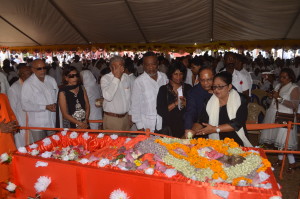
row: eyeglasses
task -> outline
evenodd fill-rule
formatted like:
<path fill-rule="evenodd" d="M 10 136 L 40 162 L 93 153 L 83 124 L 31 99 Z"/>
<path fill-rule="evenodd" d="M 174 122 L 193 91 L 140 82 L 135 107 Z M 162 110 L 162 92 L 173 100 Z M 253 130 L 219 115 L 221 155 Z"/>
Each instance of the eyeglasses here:
<path fill-rule="evenodd" d="M 75 74 L 71 74 L 67 75 L 68 78 L 72 78 L 77 77 L 78 79 L 80 75 L 77 73 Z"/>
<path fill-rule="evenodd" d="M 48 68 L 44 67 L 40 67 L 38 68 L 34 68 L 34 69 L 39 71 L 42 70 L 46 70 Z"/>
<path fill-rule="evenodd" d="M 212 86 L 213 91 L 214 90 L 219 89 L 217 90 L 221 90 L 225 87 L 229 85 L 221 85 L 223 86 L 220 85 L 218 86 Z"/>

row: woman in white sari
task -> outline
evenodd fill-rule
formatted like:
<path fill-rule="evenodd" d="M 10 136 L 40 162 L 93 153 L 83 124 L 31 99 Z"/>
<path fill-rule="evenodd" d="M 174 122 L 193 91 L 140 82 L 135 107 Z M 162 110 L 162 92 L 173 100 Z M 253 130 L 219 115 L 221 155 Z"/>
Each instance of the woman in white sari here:
<path fill-rule="evenodd" d="M 266 113 L 265 120 L 264 118 L 264 123 L 275 123 L 275 117 L 277 109 L 276 102 L 278 103 L 278 111 L 284 113 L 290 113 L 297 112 L 298 107 L 300 98 L 300 94 L 299 87 L 294 83 L 296 79 L 294 72 L 289 68 L 285 68 L 281 70 L 279 77 L 279 84 L 275 87 L 274 92 L 270 95 L 273 99 L 271 104 L 269 108 Z M 260 140 L 260 144 L 266 143 L 267 144 L 272 144 L 280 150 L 284 148 L 286 137 L 287 132 L 287 128 L 276 128 L 274 129 L 268 129 L 262 130 Z M 298 126 L 294 125 L 289 138 L 288 149 L 291 150 L 297 150 L 297 127 Z M 288 154 L 288 158 L 289 162 L 288 172 L 292 172 L 296 168 L 295 161 L 293 154 Z M 280 165 L 283 158 L 283 154 L 278 154 L 278 161 L 273 166 Z"/>
<path fill-rule="evenodd" d="M 186 130 L 186 137 L 190 131 L 194 135 L 207 136 L 211 139 L 218 139 L 231 138 L 235 140 L 239 145 L 248 147 L 252 146 L 247 137 L 246 136 L 247 131 L 245 127 L 247 118 L 247 101 L 245 97 L 232 88 L 232 75 L 227 72 L 221 72 L 214 77 L 212 89 L 213 89 L 213 94 L 206 104 L 206 108 L 202 112 L 199 119 L 199 123 L 194 123 L 192 130 Z"/>
<path fill-rule="evenodd" d="M 96 107 L 95 103 L 96 101 L 97 98 L 98 100 L 101 96 L 101 93 L 99 85 L 98 85 L 94 76 L 91 71 L 87 70 L 84 70 L 80 73 L 83 81 L 83 86 L 85 87 L 90 105 L 90 114 L 89 119 L 92 120 L 102 120 L 102 108 L 100 107 Z M 99 129 L 99 124 L 97 123 L 90 123 L 90 128 L 93 129 Z"/>

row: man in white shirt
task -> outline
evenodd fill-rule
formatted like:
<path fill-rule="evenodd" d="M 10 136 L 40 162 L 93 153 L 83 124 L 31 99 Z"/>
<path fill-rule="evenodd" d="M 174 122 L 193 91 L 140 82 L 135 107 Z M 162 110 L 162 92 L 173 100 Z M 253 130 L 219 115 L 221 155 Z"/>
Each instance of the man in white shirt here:
<path fill-rule="evenodd" d="M 55 61 L 50 65 L 52 66 L 49 71 L 49 75 L 54 78 L 57 83 L 58 87 L 59 86 L 63 84 L 62 80 L 63 72 L 62 70 L 57 63 L 57 61 Z M 55 60 L 54 57 L 53 60 Z"/>
<path fill-rule="evenodd" d="M 32 66 L 31 68 L 34 74 L 31 75 L 24 83 L 22 88 L 21 97 L 21 101 L 23 110 L 27 113 L 28 119 L 28 126 L 33 127 L 47 127 L 54 128 L 56 120 L 56 108 L 58 89 L 55 79 L 47 75 L 46 74 L 46 68 L 45 63 L 42 59 L 37 59 L 32 62 Z M 42 139 L 48 134 L 44 131 L 37 131 L 31 130 L 34 141 Z"/>
<path fill-rule="evenodd" d="M 164 73 L 158 72 L 158 63 L 157 56 L 152 52 L 148 52 L 144 54 L 143 61 L 144 73 L 137 77 L 134 83 L 132 94 L 131 107 L 130 113 L 132 116 L 132 120 L 136 125 L 138 130 L 144 131 L 145 129 L 149 129 L 153 132 L 162 128 L 162 118 L 157 114 L 156 105 L 157 96 L 160 86 L 167 84 L 168 82 L 167 76 Z"/>
<path fill-rule="evenodd" d="M 2 93 L 6 94 L 10 86 L 9 85 L 6 75 L 4 73 L 0 72 L 0 93 Z"/>
<path fill-rule="evenodd" d="M 81 72 L 83 67 L 83 65 L 81 61 L 80 60 L 80 56 L 79 55 L 75 55 L 74 60 L 75 61 L 71 63 L 70 66 L 74 66 L 78 71 L 79 72 Z"/>
<path fill-rule="evenodd" d="M 232 84 L 237 91 L 246 95 L 247 96 L 249 96 L 249 86 L 245 81 L 245 79 L 243 79 L 243 75 L 237 70 L 235 69 L 237 62 L 236 56 L 234 53 L 230 52 L 226 52 L 224 57 L 224 61 L 225 69 L 226 71 L 232 74 Z"/>
<path fill-rule="evenodd" d="M 124 60 L 121 56 L 116 56 L 111 58 L 110 62 L 110 66 L 111 72 L 105 75 L 101 79 L 101 88 L 104 100 L 103 103 L 104 116 L 103 119 L 103 129 L 114 130 L 124 130 L 126 131 L 130 129 L 131 125 L 131 119 L 128 113 L 130 108 L 131 93 L 130 84 L 130 80 L 128 76 L 124 71 Z"/>
<path fill-rule="evenodd" d="M 244 59 L 245 59 L 243 55 L 238 54 L 237 53 L 236 58 L 235 70 L 238 71 L 237 75 L 239 80 L 240 80 L 239 84 L 240 84 L 242 89 L 238 92 L 242 92 L 242 93 L 246 95 L 244 96 L 251 97 L 251 92 L 252 84 L 253 82 L 250 74 L 249 73 L 243 66 Z"/>
<path fill-rule="evenodd" d="M 11 107 L 16 116 L 18 122 L 20 126 L 26 126 L 26 114 L 27 113 L 22 110 L 21 101 L 21 92 L 24 81 L 30 77 L 32 73 L 31 68 L 28 66 L 24 65 L 20 67 L 18 71 L 19 75 L 19 80 L 14 83 L 9 89 L 8 92 L 8 96 Z M 22 147 L 29 144 L 33 142 L 32 136 L 28 133 L 28 134 L 25 133 L 29 131 L 24 130 L 20 130 L 20 132 L 15 134 L 14 136 L 15 142 L 17 148 Z"/>

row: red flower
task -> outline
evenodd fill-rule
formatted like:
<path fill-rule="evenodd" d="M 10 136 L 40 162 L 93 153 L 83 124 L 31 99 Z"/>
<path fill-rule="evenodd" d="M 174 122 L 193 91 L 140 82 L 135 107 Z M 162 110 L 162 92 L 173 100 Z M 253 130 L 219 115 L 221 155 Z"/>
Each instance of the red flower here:
<path fill-rule="evenodd" d="M 243 83 L 243 81 L 240 81 L 240 85 L 244 84 Z"/>

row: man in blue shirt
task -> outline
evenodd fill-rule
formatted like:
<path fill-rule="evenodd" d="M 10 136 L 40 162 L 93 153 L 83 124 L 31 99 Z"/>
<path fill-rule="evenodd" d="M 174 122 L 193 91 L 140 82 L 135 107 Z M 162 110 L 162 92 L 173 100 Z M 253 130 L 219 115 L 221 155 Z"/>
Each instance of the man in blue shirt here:
<path fill-rule="evenodd" d="M 212 68 L 201 68 L 199 72 L 199 78 L 200 84 L 198 84 L 192 88 L 187 97 L 187 101 L 186 110 L 184 117 L 184 125 L 185 129 L 191 129 L 193 125 L 198 119 L 199 115 L 200 115 L 203 108 L 205 107 L 204 102 L 207 99 L 212 95 L 212 91 L 211 88 L 213 83 L 214 71 Z"/>

